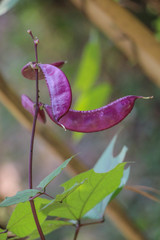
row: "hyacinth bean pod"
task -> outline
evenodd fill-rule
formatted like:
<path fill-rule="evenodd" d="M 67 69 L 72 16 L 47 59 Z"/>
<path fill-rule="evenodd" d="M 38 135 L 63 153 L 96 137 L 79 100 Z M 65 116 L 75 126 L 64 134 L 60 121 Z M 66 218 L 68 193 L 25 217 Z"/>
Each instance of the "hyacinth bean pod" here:
<path fill-rule="evenodd" d="M 30 62 L 28 63 L 22 68 L 21 72 L 24 77 L 31 80 L 36 80 L 36 76 L 35 69 L 37 69 L 37 67 L 39 71 L 38 72 L 38 78 L 39 80 L 44 79 L 44 75 L 42 71 L 35 62 Z M 60 62 L 56 62 L 49 64 L 54 66 L 60 68 L 65 64 L 65 61 L 58 61 Z"/>
<path fill-rule="evenodd" d="M 137 96 L 131 95 L 130 96 L 126 96 L 115 101 L 109 104 L 98 109 L 87 111 L 79 111 L 71 110 L 71 109 L 59 120 L 59 124 L 61 124 L 67 129 L 72 131 L 88 133 L 91 132 L 95 132 L 104 130 L 112 127 L 122 121 L 131 111 L 134 105 L 136 99 L 143 98 L 145 98 L 141 96 Z M 44 107 L 51 120 L 54 121 L 53 115 L 52 114 L 52 110 L 51 106 L 48 105 L 44 105 Z"/>
<path fill-rule="evenodd" d="M 21 102 L 23 107 L 34 116 L 35 114 L 35 102 L 32 101 L 28 96 L 24 95 L 22 95 L 21 98 Z M 38 118 L 38 120 L 44 123 L 46 122 L 46 120 L 45 113 L 43 109 L 41 109 L 42 103 L 40 103 L 39 106 L 40 107 L 37 118 Z"/>
<path fill-rule="evenodd" d="M 72 95 L 70 85 L 68 80 L 64 73 L 58 68 L 55 65 L 59 66 L 65 62 L 49 64 L 40 64 L 30 63 L 24 66 L 22 70 L 22 75 L 30 79 L 35 79 L 35 73 L 34 69 L 38 67 L 40 69 L 39 74 L 40 79 L 44 77 L 48 88 L 50 99 L 51 105 L 44 105 L 44 107 L 51 120 L 65 129 L 73 131 L 82 132 L 86 133 L 93 132 L 101 131 L 112 127 L 122 121 L 131 111 L 134 105 L 136 99 L 142 98 L 145 99 L 153 98 L 151 97 L 144 98 L 146 97 L 132 95 L 123 97 L 105 106 L 98 109 L 87 111 L 77 111 L 70 109 L 72 99 Z M 24 94 L 22 97 L 22 104 L 33 116 L 35 113 L 34 102 L 26 96 Z M 38 114 L 38 120 L 45 122 L 45 115 L 42 109 Z"/>
<path fill-rule="evenodd" d="M 61 117 L 67 113 L 71 105 L 72 99 L 72 94 L 70 85 L 68 80 L 64 73 L 58 68 L 49 64 L 38 64 L 43 73 L 45 77 L 45 79 L 49 92 L 51 104 L 52 112 L 52 118 L 53 116 L 55 122 L 59 122 L 58 121 Z"/>

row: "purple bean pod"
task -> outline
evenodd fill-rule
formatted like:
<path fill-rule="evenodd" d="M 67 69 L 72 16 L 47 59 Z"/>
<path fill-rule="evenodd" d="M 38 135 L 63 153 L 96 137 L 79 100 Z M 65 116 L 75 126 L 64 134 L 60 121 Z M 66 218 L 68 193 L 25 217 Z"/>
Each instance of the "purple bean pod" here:
<path fill-rule="evenodd" d="M 35 114 L 35 102 L 32 101 L 28 96 L 24 95 L 22 95 L 21 98 L 21 102 L 23 107 L 34 116 Z M 42 109 L 41 108 L 43 105 L 44 104 L 40 103 L 39 106 L 40 107 L 38 114 L 38 120 L 44 123 L 46 122 L 46 118 L 44 110 Z"/>
<path fill-rule="evenodd" d="M 23 76 L 31 79 L 35 79 L 35 73 L 34 69 L 37 68 L 39 69 L 39 79 L 45 78 L 49 93 L 51 105 L 44 105 L 44 107 L 51 120 L 65 129 L 78 132 L 83 132 L 85 133 L 101 131 L 112 127 L 122 121 L 131 111 L 134 105 L 136 99 L 142 98 L 145 99 L 149 99 L 153 97 L 146 97 L 132 95 L 123 97 L 114 101 L 107 105 L 103 107 L 94 110 L 86 111 L 77 111 L 70 109 L 71 104 L 72 100 L 72 94 L 70 85 L 68 80 L 64 73 L 56 66 L 60 66 L 65 62 L 59 62 L 51 64 L 41 64 L 29 63 L 23 67 L 22 72 Z M 35 114 L 34 103 L 31 99 L 24 95 L 22 97 L 22 105 L 33 115 Z M 45 122 L 45 114 L 43 109 L 39 111 L 38 118 L 40 121 Z"/>
<path fill-rule="evenodd" d="M 145 98 L 141 96 L 137 96 L 131 95 L 130 96 L 126 96 L 116 100 L 107 105 L 97 109 L 88 111 L 78 111 L 72 110 L 70 109 L 64 116 L 59 119 L 59 123 L 61 124 L 67 129 L 72 131 L 88 133 L 101 131 L 112 127 L 122 121 L 131 111 L 134 105 L 136 99 L 143 98 Z M 44 105 L 44 107 L 51 120 L 55 122 L 52 114 L 52 110 L 51 106 L 47 105 Z"/>
<path fill-rule="evenodd" d="M 67 113 L 70 108 L 72 100 L 72 94 L 70 85 L 68 80 L 64 73 L 58 68 L 49 64 L 38 64 L 38 65 L 42 71 L 45 77 L 45 79 L 49 92 L 51 104 L 52 114 L 53 119 L 54 117 L 54 121 L 58 123 L 60 118 Z"/>
<path fill-rule="evenodd" d="M 39 71 L 38 74 L 38 78 L 39 80 L 44 79 L 44 75 L 42 71 L 37 65 L 35 62 L 30 62 L 28 63 L 22 68 L 21 72 L 24 77 L 31 80 L 36 80 L 36 76 L 35 69 L 37 69 L 37 67 Z M 65 61 L 58 61 L 60 62 L 55 62 L 50 64 L 50 65 L 60 68 L 65 64 Z"/>

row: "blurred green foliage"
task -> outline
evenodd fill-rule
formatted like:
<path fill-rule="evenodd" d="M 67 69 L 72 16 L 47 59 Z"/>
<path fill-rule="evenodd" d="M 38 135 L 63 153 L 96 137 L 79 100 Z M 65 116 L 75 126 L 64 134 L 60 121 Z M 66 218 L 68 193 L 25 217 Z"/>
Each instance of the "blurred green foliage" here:
<path fill-rule="evenodd" d="M 111 84 L 108 82 L 98 82 L 101 70 L 101 53 L 100 42 L 99 38 L 98 33 L 96 30 L 92 30 L 90 34 L 90 37 L 88 42 L 85 46 L 82 53 L 82 57 L 81 57 L 79 66 L 77 76 L 75 79 L 73 89 L 73 94 L 77 96 L 74 105 L 74 109 L 82 111 L 85 111 L 99 108 L 106 104 L 107 100 L 110 98 L 112 90 Z M 83 133 L 76 133 L 76 132 L 72 134 L 74 139 L 78 141 L 81 140 L 84 135 Z"/>

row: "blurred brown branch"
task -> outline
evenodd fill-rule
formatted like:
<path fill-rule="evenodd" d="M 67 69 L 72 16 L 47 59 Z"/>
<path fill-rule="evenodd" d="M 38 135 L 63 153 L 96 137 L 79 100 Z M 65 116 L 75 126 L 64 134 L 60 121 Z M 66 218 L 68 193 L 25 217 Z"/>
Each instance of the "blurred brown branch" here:
<path fill-rule="evenodd" d="M 124 54 L 133 62 L 139 64 L 143 70 L 154 83 L 158 86 L 160 86 L 160 43 L 157 42 L 152 32 L 126 9 L 122 7 L 118 4 L 112 0 L 71 0 L 72 3 L 78 8 L 83 11 L 88 18 L 108 37 L 114 42 L 117 47 L 121 49 Z"/>

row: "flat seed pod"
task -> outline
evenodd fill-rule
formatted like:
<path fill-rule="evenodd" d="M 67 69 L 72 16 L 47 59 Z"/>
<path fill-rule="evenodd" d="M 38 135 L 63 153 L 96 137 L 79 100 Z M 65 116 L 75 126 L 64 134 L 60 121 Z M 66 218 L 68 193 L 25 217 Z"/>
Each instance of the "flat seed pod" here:
<path fill-rule="evenodd" d="M 140 96 L 129 95 L 131 96 L 126 96 L 115 101 L 105 106 L 98 109 L 87 111 L 79 111 L 69 110 L 59 121 L 59 125 L 62 125 L 67 129 L 72 131 L 89 133 L 90 132 L 95 132 L 104 130 L 112 127 L 122 121 L 131 111 L 134 105 L 136 99 L 140 98 L 144 98 Z M 45 105 L 44 107 L 45 109 L 52 121 L 54 121 L 54 119 L 52 113 L 51 106 Z"/>
<path fill-rule="evenodd" d="M 34 116 L 35 114 L 35 104 L 28 96 L 24 95 L 22 95 L 21 98 L 21 102 L 23 107 Z M 46 118 L 45 113 L 43 109 L 39 109 L 38 115 L 37 119 L 38 117 L 38 120 L 44 123 L 46 122 Z M 41 102 L 39 105 L 40 106 L 42 106 Z"/>
<path fill-rule="evenodd" d="M 38 76 L 38 80 L 44 79 L 44 75 L 41 69 L 39 69 L 37 65 L 35 62 L 30 62 L 28 63 L 22 68 L 21 72 L 24 77 L 31 80 L 36 80 L 36 76 L 35 69 L 37 69 L 38 68 Z M 60 68 L 64 65 L 65 61 L 58 61 L 60 62 L 56 62 L 49 64 L 54 66 Z"/>
<path fill-rule="evenodd" d="M 46 83 L 49 91 L 50 97 L 51 106 L 52 112 L 52 116 L 56 122 L 57 121 L 63 116 L 63 115 L 67 113 L 71 105 L 72 97 L 72 95 L 70 85 L 68 80 L 64 73 L 58 68 L 49 64 L 39 64 L 39 66 L 41 69 L 45 77 Z"/>

